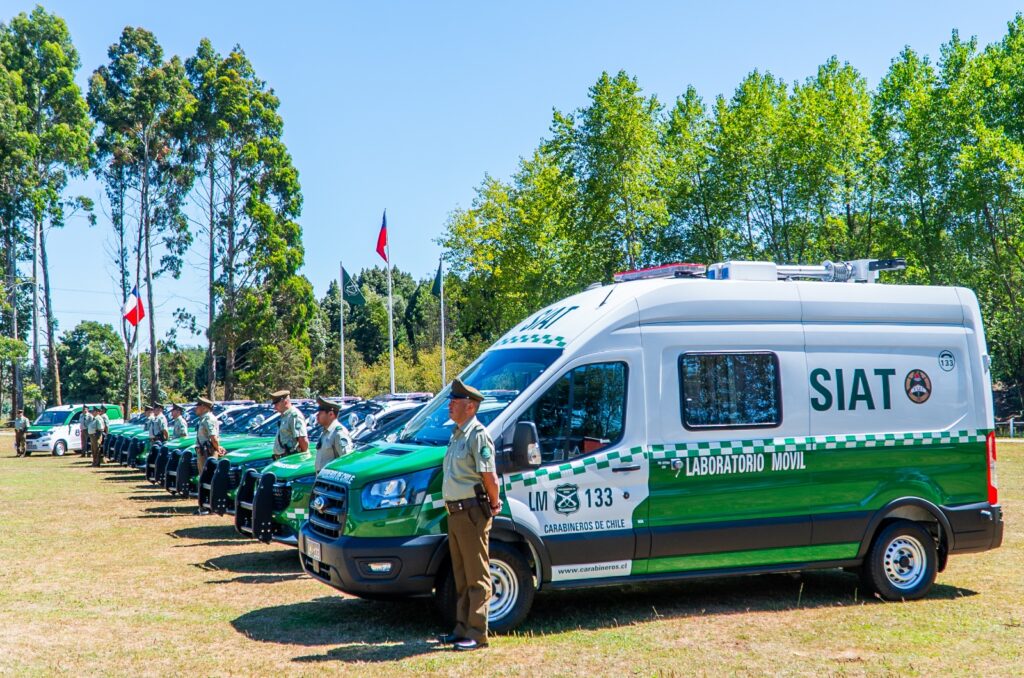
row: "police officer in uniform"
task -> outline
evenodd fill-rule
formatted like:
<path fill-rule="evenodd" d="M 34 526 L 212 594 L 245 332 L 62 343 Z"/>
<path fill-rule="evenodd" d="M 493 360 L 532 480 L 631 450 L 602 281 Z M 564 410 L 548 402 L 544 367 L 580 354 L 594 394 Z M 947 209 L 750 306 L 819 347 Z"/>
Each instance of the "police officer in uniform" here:
<path fill-rule="evenodd" d="M 26 455 L 26 440 L 27 430 L 29 426 L 29 421 L 24 415 L 22 409 L 17 409 L 14 421 L 14 425 L 16 448 L 16 456 L 19 457 Z"/>
<path fill-rule="evenodd" d="M 493 442 L 476 415 L 484 394 L 456 378 L 452 383 L 449 399 L 449 415 L 455 425 L 443 462 L 442 492 L 448 514 L 448 535 L 457 599 L 455 628 L 451 633 L 440 638 L 441 643 L 452 644 L 456 650 L 475 650 L 488 645 L 487 628 L 489 600 L 491 593 L 488 544 L 493 515 L 500 513 L 502 505 L 496 473 Z M 476 485 L 482 485 L 484 491 L 478 495 Z"/>
<path fill-rule="evenodd" d="M 92 419 L 92 415 L 88 406 L 83 403 L 82 408 L 82 412 L 80 420 L 80 428 L 81 446 L 79 454 L 82 456 L 88 456 L 89 452 L 89 425 Z"/>
<path fill-rule="evenodd" d="M 199 417 L 196 437 L 199 468 L 205 468 L 206 460 L 211 456 L 221 457 L 226 452 L 219 446 L 219 423 L 212 412 L 213 402 L 205 398 L 198 398 L 195 412 Z"/>
<path fill-rule="evenodd" d="M 108 429 L 102 407 L 97 405 L 92 408 L 92 417 L 90 422 L 88 431 L 90 435 L 90 448 L 92 452 L 92 467 L 98 467 L 101 465 L 102 457 L 102 444 L 103 438 Z"/>
<path fill-rule="evenodd" d="M 272 404 L 275 410 L 281 415 L 279 423 L 279 430 L 274 442 L 273 455 L 274 460 L 293 454 L 308 451 L 308 433 L 305 419 L 302 414 L 290 401 L 290 392 L 286 390 L 280 390 L 271 394 Z"/>
<path fill-rule="evenodd" d="M 318 396 L 317 423 L 323 428 L 323 432 L 316 445 L 315 469 L 318 474 L 327 463 L 344 455 L 351 451 L 353 446 L 348 430 L 337 420 L 341 405 Z"/>
<path fill-rule="evenodd" d="M 172 416 L 171 429 L 171 437 L 175 439 L 183 438 L 188 435 L 188 426 L 183 414 L 183 410 L 179 404 L 172 404 L 171 412 Z"/>
<path fill-rule="evenodd" d="M 166 441 L 168 437 L 168 424 L 165 416 L 163 412 L 165 406 L 161 403 L 154 403 L 152 407 L 153 409 L 153 417 L 149 429 L 151 447 L 153 443 Z"/>

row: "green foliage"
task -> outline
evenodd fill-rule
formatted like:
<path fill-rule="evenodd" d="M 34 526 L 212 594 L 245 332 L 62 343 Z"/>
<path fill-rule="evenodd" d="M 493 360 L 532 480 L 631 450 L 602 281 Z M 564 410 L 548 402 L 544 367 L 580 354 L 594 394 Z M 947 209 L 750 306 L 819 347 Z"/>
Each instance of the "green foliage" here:
<path fill-rule="evenodd" d="M 62 382 L 66 402 L 116 402 L 123 390 L 123 364 L 125 356 L 124 346 L 114 329 L 110 325 L 89 321 L 83 321 L 71 331 L 64 334 L 57 349 L 63 365 Z"/>

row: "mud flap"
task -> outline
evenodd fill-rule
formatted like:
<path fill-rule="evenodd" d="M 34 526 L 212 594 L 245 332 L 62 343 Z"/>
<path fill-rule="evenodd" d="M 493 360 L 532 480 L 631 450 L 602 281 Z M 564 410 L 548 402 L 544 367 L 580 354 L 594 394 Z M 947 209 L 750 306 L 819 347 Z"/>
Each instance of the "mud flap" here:
<path fill-rule="evenodd" d="M 210 509 L 220 515 L 224 515 L 228 507 L 228 497 L 230 478 L 229 479 L 231 464 L 227 459 L 220 459 L 216 464 L 215 470 L 212 475 L 210 491 Z"/>
<path fill-rule="evenodd" d="M 253 537 L 264 543 L 270 543 L 276 531 L 275 524 L 273 520 L 274 506 L 273 486 L 276 482 L 276 476 L 272 473 L 264 473 L 260 477 L 253 501 L 252 518 L 252 525 Z"/>

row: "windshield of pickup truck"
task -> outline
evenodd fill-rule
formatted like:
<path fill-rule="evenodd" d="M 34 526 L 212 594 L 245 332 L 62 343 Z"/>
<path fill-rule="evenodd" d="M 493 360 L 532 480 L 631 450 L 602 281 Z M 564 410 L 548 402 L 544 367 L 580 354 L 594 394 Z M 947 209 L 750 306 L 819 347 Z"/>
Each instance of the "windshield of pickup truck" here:
<path fill-rule="evenodd" d="M 485 425 L 494 420 L 520 392 L 539 377 L 562 353 L 562 349 L 546 348 L 518 348 L 487 351 L 461 375 L 463 383 L 478 389 L 486 396 L 479 409 L 477 418 Z M 408 423 L 400 435 L 398 441 L 405 444 L 440 445 L 448 444 L 454 423 L 449 419 L 447 402 L 450 389 L 449 384 L 412 420 Z"/>
<path fill-rule="evenodd" d="M 220 428 L 221 433 L 246 433 L 251 429 L 259 426 L 269 417 L 275 414 L 273 407 L 266 405 L 257 405 L 246 409 L 229 413 Z"/>

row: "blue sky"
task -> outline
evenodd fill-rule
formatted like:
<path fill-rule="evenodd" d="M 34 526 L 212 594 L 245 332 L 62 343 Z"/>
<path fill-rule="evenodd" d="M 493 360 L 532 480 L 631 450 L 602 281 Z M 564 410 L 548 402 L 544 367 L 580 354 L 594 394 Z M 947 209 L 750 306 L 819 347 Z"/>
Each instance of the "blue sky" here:
<path fill-rule="evenodd" d="M 203 1 L 149 2 L 60 0 L 43 5 L 66 19 L 83 62 L 78 81 L 84 86 L 126 24 L 153 30 L 168 54 L 191 55 L 202 37 L 209 37 L 222 53 L 239 43 L 280 100 L 287 144 L 299 171 L 304 197 L 305 272 L 320 298 L 343 260 L 350 272 L 382 262 L 373 251 L 383 208 L 387 208 L 393 263 L 422 279 L 433 274 L 441 249 L 434 243 L 452 209 L 469 206 L 484 173 L 506 178 L 547 132 L 553 107 L 567 111 L 584 104 L 588 88 L 603 71 L 625 70 L 638 78 L 644 90 L 669 103 L 692 83 L 709 103 L 717 94 L 730 94 L 741 78 L 753 69 L 769 70 L 788 81 L 803 80 L 833 54 L 857 67 L 873 87 L 905 44 L 933 57 L 954 28 L 984 44 L 1000 39 L 1018 6 L 1009 2 L 600 2 L 596 1 L 288 3 Z M 96 228 L 78 219 L 49 238 L 56 315 L 64 331 L 84 319 L 116 323 L 120 305 L 109 256 L 109 225 L 101 208 Z M 206 316 L 203 253 L 198 249 L 190 254 L 181 281 L 156 281 L 158 335 L 172 327 L 174 308 L 186 307 L 202 319 Z M 32 8 L 36 3 L 1 0 L 0 21 Z M 92 180 L 74 184 L 73 191 L 101 200 L 102 188 Z M 203 339 L 179 332 L 182 343 L 201 343 Z"/>

